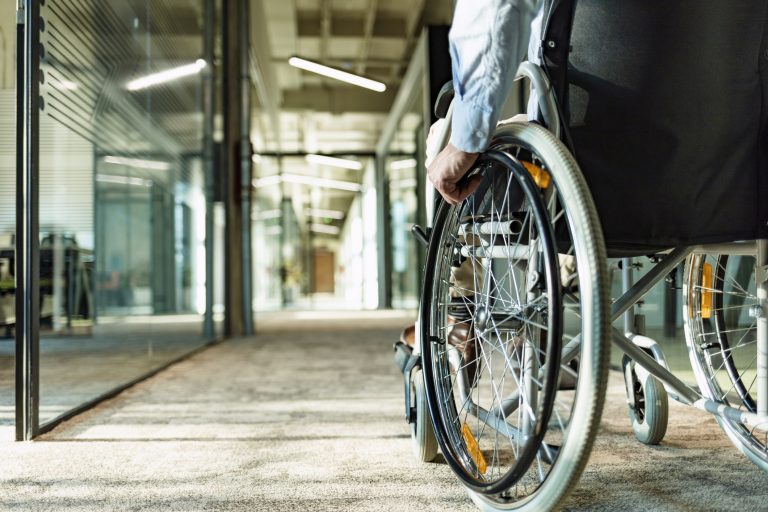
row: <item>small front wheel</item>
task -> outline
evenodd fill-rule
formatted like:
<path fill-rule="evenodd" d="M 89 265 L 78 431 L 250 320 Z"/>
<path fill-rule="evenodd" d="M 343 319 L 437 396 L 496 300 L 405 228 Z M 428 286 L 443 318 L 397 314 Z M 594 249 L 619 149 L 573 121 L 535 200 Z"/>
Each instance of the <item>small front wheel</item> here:
<path fill-rule="evenodd" d="M 647 445 L 656 445 L 660 443 L 665 435 L 668 423 L 668 395 L 662 383 L 643 369 L 635 367 L 634 363 L 625 358 L 624 367 L 624 373 L 629 405 L 628 414 L 636 439 L 640 442 Z"/>

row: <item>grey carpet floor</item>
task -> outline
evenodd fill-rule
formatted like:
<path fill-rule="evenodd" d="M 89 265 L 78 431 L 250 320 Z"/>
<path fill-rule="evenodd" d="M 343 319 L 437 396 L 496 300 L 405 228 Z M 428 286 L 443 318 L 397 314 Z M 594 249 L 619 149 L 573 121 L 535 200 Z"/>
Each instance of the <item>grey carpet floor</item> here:
<path fill-rule="evenodd" d="M 178 364 L 54 430 L 35 443 L 0 443 L 0 510 L 49 511 L 133 510 L 334 511 L 465 511 L 476 510 L 445 464 L 418 464 L 412 455 L 408 430 L 402 419 L 402 383 L 390 357 L 395 327 L 364 331 L 270 332 L 254 338 L 226 341 Z M 572 510 L 671 511 L 768 510 L 768 479 L 736 451 L 710 418 L 694 410 L 672 404 L 670 431 L 660 447 L 647 448 L 633 441 L 627 420 L 620 374 L 613 374 L 599 440 L 581 482 L 566 505 Z"/>

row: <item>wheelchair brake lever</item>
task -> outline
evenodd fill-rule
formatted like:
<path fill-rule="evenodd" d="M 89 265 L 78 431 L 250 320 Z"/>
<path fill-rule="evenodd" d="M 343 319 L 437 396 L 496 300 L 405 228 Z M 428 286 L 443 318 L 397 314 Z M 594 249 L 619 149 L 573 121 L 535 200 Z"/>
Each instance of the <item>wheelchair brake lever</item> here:
<path fill-rule="evenodd" d="M 424 246 L 427 247 L 429 244 L 429 239 L 431 228 L 427 228 L 426 233 L 421 226 L 414 224 L 411 228 L 411 232 L 414 237 L 418 241 Z"/>

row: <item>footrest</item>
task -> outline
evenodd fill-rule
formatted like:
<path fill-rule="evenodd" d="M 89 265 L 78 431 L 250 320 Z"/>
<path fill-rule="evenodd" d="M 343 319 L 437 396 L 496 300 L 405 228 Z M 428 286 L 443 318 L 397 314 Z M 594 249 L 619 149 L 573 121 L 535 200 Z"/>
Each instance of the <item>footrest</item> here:
<path fill-rule="evenodd" d="M 407 423 L 412 423 L 415 419 L 415 409 L 411 404 L 412 395 L 411 388 L 411 374 L 415 367 L 420 367 L 420 357 L 413 354 L 413 348 L 399 340 L 394 345 L 394 362 L 397 367 L 403 374 L 405 405 L 405 418 Z"/>

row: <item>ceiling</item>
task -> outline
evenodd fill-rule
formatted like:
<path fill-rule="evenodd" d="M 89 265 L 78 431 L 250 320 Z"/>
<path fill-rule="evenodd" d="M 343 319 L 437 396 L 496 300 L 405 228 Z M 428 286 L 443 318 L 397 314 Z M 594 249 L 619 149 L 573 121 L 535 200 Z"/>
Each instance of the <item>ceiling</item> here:
<path fill-rule="evenodd" d="M 452 0 L 262 0 L 263 15 L 261 22 L 265 23 L 271 71 L 278 89 L 281 148 L 285 152 L 304 151 L 341 152 L 346 151 L 373 151 L 386 115 L 390 108 L 424 24 L 445 24 L 451 21 Z M 288 58 L 295 55 L 384 82 L 388 89 L 383 93 L 373 92 L 291 67 L 287 63 Z M 266 129 L 263 144 L 271 148 L 277 143 Z"/>
<path fill-rule="evenodd" d="M 449 0 L 261 0 L 261 5 L 252 1 L 252 35 L 263 39 L 254 40 L 254 52 L 270 63 L 262 68 L 266 84 L 275 88 L 274 94 L 261 94 L 275 99 L 278 112 L 272 113 L 262 105 L 254 111 L 254 140 L 256 147 L 268 152 L 279 150 L 284 153 L 373 153 L 384 123 L 423 27 L 428 24 L 446 24 L 450 22 L 453 2 Z M 388 89 L 380 94 L 291 67 L 286 61 L 294 55 L 384 82 Z M 362 181 L 362 173 L 306 164 L 300 157 L 284 161 L 284 172 L 356 181 Z M 324 189 L 313 197 L 314 207 L 348 212 L 355 193 Z M 288 194 L 309 194 L 307 187 L 287 183 L 284 188 Z M 270 126 L 278 125 L 279 141 Z M 340 227 L 344 221 L 334 220 L 333 224 Z"/>

